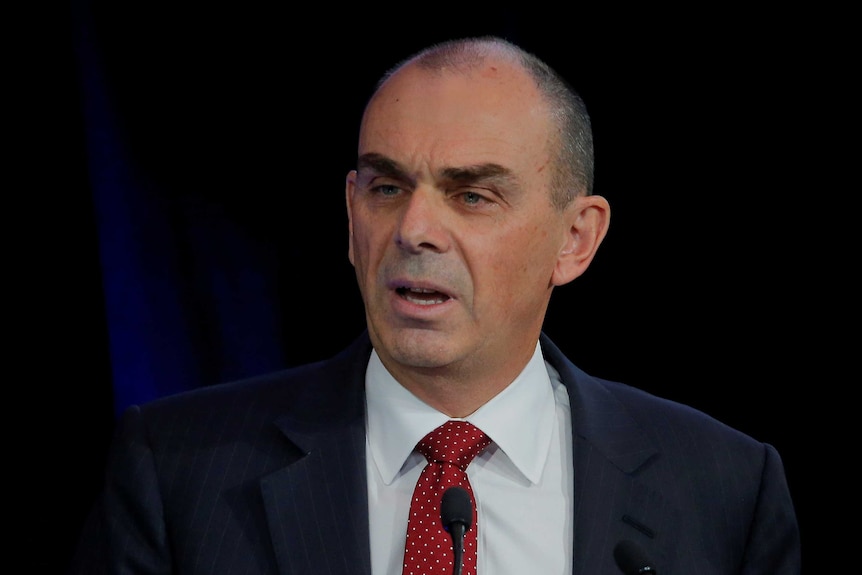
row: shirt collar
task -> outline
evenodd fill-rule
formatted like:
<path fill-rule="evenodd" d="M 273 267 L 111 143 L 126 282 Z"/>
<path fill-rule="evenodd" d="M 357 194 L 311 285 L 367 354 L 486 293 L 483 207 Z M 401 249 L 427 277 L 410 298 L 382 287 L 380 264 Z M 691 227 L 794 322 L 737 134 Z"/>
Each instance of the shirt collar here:
<path fill-rule="evenodd" d="M 520 374 L 500 393 L 465 419 L 483 430 L 526 478 L 535 483 L 539 481 L 550 447 L 555 417 L 555 402 L 551 382 L 538 342 L 533 356 Z M 430 431 L 450 419 L 447 415 L 432 408 L 420 400 L 397 382 L 382 364 L 377 353 L 372 351 L 366 373 L 367 431 L 371 455 L 384 482 L 389 485 L 397 476 L 419 440 Z"/>

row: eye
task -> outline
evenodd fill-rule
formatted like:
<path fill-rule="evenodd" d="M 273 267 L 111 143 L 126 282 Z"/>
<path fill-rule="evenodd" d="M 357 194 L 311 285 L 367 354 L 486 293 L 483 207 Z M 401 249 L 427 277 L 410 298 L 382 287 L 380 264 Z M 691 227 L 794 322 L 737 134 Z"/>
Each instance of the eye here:
<path fill-rule="evenodd" d="M 379 194 L 383 196 L 394 196 L 401 192 L 401 188 L 395 185 L 389 184 L 382 184 L 371 187 L 371 190 L 375 193 Z"/>
<path fill-rule="evenodd" d="M 464 204 L 470 206 L 477 206 L 483 204 L 494 203 L 485 195 L 472 190 L 466 190 L 457 194 L 458 200 Z"/>
<path fill-rule="evenodd" d="M 465 203 L 474 205 L 479 203 L 483 199 L 480 195 L 473 192 L 465 192 L 462 196 L 462 198 Z"/>

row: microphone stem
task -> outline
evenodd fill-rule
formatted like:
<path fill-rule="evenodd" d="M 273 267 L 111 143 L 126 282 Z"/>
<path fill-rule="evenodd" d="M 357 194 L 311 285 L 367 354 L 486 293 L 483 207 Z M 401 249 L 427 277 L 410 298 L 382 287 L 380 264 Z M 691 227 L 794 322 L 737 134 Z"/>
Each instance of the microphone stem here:
<path fill-rule="evenodd" d="M 451 524 L 451 533 L 453 541 L 453 551 L 454 555 L 453 560 L 453 575 L 462 575 L 463 553 L 463 547 L 465 532 L 465 527 L 463 523 L 459 522 L 455 522 Z"/>

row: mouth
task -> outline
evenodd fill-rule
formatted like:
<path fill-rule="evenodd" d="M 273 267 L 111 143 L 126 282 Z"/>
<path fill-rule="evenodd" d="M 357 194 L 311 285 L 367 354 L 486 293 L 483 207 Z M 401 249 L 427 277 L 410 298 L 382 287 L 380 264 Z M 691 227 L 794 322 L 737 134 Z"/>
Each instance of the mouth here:
<path fill-rule="evenodd" d="M 436 290 L 424 288 L 399 287 L 394 291 L 402 298 L 411 303 L 418 305 L 434 305 L 443 303 L 451 299 L 450 296 Z"/>

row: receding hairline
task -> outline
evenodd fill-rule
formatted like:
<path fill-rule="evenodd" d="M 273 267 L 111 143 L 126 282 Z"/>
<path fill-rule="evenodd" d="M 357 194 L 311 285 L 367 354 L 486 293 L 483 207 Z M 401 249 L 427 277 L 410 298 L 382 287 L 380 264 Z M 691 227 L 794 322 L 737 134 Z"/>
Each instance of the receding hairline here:
<path fill-rule="evenodd" d="M 376 87 L 378 89 L 389 79 L 399 71 L 413 64 L 424 71 L 447 71 L 467 73 L 478 69 L 490 59 L 499 59 L 509 63 L 518 68 L 527 71 L 523 50 L 505 39 L 493 36 L 483 36 L 443 41 L 432 45 L 399 62 L 388 70 L 379 80 Z"/>
<path fill-rule="evenodd" d="M 594 169 L 594 154 L 591 121 L 582 98 L 570 84 L 541 58 L 510 41 L 498 36 L 479 36 L 453 39 L 431 45 L 398 62 L 380 78 L 371 96 L 372 101 L 387 81 L 404 69 L 410 67 L 433 73 L 470 74 L 493 61 L 506 63 L 526 74 L 534 83 L 556 128 L 557 142 L 549 142 L 555 163 L 552 186 L 552 202 L 559 208 L 565 207 L 579 194 L 591 195 L 593 191 Z"/>

